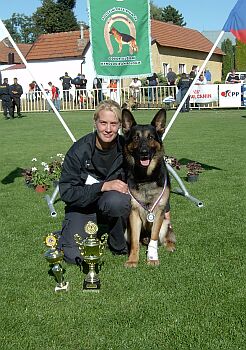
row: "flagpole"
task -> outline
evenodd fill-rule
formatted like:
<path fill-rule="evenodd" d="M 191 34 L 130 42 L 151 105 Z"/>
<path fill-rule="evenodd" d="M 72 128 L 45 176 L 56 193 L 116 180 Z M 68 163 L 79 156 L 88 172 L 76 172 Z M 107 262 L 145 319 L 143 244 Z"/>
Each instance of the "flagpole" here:
<path fill-rule="evenodd" d="M 58 111 L 50 98 L 43 87 L 36 79 L 33 75 L 25 58 L 14 41 L 3 23 L 1 19 L 0 20 L 0 30 L 2 29 L 3 32 L 6 32 L 6 34 L 10 42 L 18 54 L 22 61 L 25 65 L 27 70 L 31 76 L 33 80 L 37 82 L 38 85 L 44 96 L 52 108 L 57 117 L 60 121 L 70 137 L 73 142 L 76 142 L 76 140 L 74 136 L 63 119 Z"/>
<path fill-rule="evenodd" d="M 171 127 L 178 115 L 186 100 L 190 94 L 191 91 L 193 87 L 196 83 L 199 78 L 200 75 L 203 71 L 212 55 L 217 46 L 219 42 L 223 36 L 225 32 L 223 31 L 222 30 L 214 44 L 205 60 L 199 70 L 194 79 L 187 92 L 183 98 L 181 102 L 170 121 L 162 137 L 162 141 L 165 138 Z"/>

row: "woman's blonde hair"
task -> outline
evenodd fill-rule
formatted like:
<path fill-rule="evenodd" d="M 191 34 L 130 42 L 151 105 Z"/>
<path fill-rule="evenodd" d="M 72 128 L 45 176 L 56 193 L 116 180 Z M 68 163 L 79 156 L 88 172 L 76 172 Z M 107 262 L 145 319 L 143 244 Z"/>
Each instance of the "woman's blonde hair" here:
<path fill-rule="evenodd" d="M 120 105 L 115 101 L 110 99 L 106 100 L 104 100 L 100 102 L 100 103 L 97 107 L 94 113 L 94 122 L 96 122 L 98 120 L 100 111 L 104 110 L 108 110 L 113 112 L 117 118 L 120 123 L 122 122 L 122 114 Z"/>

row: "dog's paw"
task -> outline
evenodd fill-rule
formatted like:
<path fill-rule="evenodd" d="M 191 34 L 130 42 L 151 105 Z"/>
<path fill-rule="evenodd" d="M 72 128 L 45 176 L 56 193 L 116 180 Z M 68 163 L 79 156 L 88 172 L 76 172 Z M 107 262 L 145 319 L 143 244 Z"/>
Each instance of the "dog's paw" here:
<path fill-rule="evenodd" d="M 158 266 L 160 264 L 159 260 L 148 260 L 147 258 L 147 265 L 152 266 Z"/>
<path fill-rule="evenodd" d="M 124 266 L 127 268 L 136 268 L 138 264 L 138 261 L 135 261 L 129 260 L 125 262 Z"/>
<path fill-rule="evenodd" d="M 148 246 L 147 255 L 147 261 L 159 261 L 158 254 L 158 248 L 157 244 L 152 246 L 151 241 Z"/>

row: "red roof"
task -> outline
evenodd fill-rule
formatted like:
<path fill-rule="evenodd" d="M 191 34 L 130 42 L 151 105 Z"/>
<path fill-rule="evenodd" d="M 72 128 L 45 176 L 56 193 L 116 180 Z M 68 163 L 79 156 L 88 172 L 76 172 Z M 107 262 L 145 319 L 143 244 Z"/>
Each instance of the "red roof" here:
<path fill-rule="evenodd" d="M 4 64 L 8 64 L 8 54 L 10 53 L 14 53 L 14 63 L 21 63 L 22 61 L 17 53 L 14 48 L 11 48 L 5 45 L 4 42 L 0 42 L 0 63 Z M 32 46 L 32 44 L 17 44 L 18 47 L 25 58 L 27 54 L 28 53 Z"/>
<path fill-rule="evenodd" d="M 80 40 L 81 36 L 81 31 L 59 32 L 61 33 L 44 34 L 40 35 L 36 42 L 33 45 L 30 51 L 27 56 L 27 60 L 38 60 L 49 59 L 81 57 L 83 52 L 89 41 L 89 34 L 88 30 L 83 30 L 84 39 Z"/>
<path fill-rule="evenodd" d="M 176 25 L 155 20 L 151 20 L 151 32 L 152 40 L 155 40 L 159 45 L 168 47 L 184 49 L 189 50 L 209 53 L 213 45 L 214 44 L 210 41 L 197 30 L 187 28 Z M 223 51 L 217 47 L 214 52 L 215 53 L 223 56 Z"/>

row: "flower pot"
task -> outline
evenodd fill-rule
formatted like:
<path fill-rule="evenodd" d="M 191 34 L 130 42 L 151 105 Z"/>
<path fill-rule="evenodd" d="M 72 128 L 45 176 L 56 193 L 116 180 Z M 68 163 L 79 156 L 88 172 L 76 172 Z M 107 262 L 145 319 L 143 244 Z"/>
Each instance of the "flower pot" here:
<path fill-rule="evenodd" d="M 35 187 L 35 191 L 39 193 L 43 193 L 46 192 L 47 188 L 47 186 L 45 185 L 38 185 Z"/>
<path fill-rule="evenodd" d="M 192 183 L 198 181 L 198 176 L 200 175 L 196 174 L 188 174 L 186 179 L 188 180 L 186 181 Z"/>

